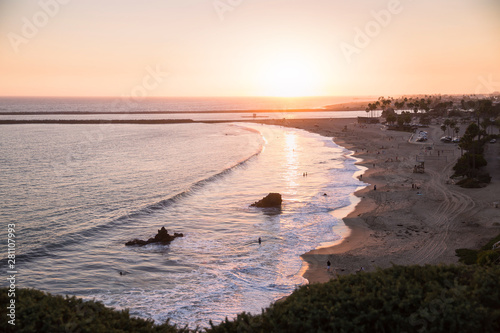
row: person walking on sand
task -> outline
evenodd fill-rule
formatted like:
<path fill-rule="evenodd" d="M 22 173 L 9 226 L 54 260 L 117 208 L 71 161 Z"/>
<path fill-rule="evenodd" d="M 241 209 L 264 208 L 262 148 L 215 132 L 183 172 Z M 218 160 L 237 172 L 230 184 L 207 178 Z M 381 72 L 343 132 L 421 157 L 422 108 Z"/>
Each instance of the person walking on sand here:
<path fill-rule="evenodd" d="M 329 273 L 330 269 L 331 264 L 329 260 L 327 262 L 327 270 Z"/>
<path fill-rule="evenodd" d="M 258 239 L 259 246 L 260 244 L 261 246 L 262 241 L 260 236 Z"/>

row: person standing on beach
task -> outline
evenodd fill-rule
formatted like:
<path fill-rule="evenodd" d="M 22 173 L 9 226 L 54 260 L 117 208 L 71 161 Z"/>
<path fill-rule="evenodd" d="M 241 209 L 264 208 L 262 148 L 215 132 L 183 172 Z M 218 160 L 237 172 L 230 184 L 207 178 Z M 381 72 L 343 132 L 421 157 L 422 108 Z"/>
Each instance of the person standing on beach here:
<path fill-rule="evenodd" d="M 327 262 L 327 270 L 329 273 L 330 269 L 331 264 L 329 260 Z"/>
<path fill-rule="evenodd" d="M 259 236 L 258 241 L 259 245 L 261 245 L 262 241 L 260 237 Z"/>

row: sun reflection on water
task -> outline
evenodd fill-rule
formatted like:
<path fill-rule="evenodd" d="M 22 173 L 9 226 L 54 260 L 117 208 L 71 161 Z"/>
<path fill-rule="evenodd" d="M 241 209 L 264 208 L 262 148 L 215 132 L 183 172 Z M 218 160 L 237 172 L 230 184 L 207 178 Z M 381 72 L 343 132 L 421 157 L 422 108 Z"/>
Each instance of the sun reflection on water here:
<path fill-rule="evenodd" d="M 287 164 L 286 171 L 284 176 L 287 183 L 287 187 L 291 193 L 296 193 L 298 185 L 299 167 L 299 161 L 297 151 L 299 148 L 297 141 L 297 135 L 293 132 L 287 132 L 285 135 L 285 141 L 286 163 Z"/>

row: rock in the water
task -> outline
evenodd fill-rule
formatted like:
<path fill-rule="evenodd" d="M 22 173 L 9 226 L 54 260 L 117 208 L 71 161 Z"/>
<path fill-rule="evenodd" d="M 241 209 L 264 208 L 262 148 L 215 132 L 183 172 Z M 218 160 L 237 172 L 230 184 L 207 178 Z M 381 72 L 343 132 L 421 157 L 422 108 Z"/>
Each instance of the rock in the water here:
<path fill-rule="evenodd" d="M 179 237 L 183 237 L 183 233 L 174 233 L 174 235 L 170 235 L 167 230 L 163 226 L 160 230 L 159 228 L 157 235 L 153 238 L 151 238 L 146 241 L 137 239 L 135 239 L 124 244 L 127 246 L 131 246 L 135 245 L 142 246 L 153 243 L 159 243 L 163 245 L 167 245 L 176 238 Z"/>
<path fill-rule="evenodd" d="M 282 203 L 282 199 L 281 194 L 277 193 L 269 193 L 267 196 L 251 205 L 252 207 L 267 208 L 280 208 Z"/>

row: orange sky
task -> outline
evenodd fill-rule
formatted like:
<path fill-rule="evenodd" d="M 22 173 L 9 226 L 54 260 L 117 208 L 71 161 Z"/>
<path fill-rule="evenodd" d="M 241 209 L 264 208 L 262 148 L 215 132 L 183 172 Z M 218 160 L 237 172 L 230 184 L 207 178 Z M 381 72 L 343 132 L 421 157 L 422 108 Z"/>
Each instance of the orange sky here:
<path fill-rule="evenodd" d="M 361 0 L 357 1 L 335 0 L 94 0 L 3 0 L 0 6 L 0 96 L 229 96 L 372 95 L 391 95 L 421 93 L 486 93 L 500 90 L 500 0 Z"/>

